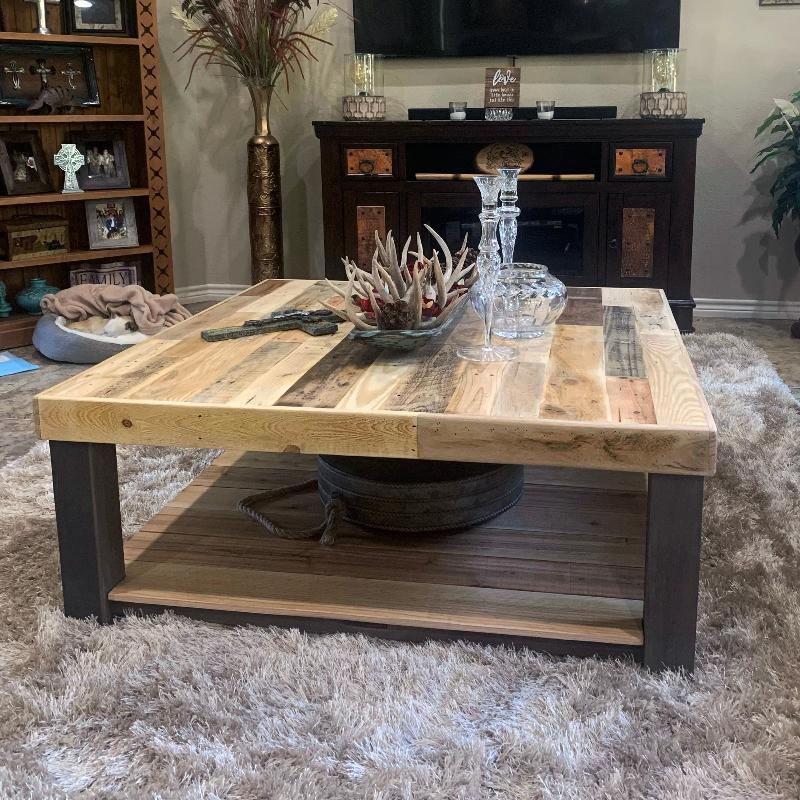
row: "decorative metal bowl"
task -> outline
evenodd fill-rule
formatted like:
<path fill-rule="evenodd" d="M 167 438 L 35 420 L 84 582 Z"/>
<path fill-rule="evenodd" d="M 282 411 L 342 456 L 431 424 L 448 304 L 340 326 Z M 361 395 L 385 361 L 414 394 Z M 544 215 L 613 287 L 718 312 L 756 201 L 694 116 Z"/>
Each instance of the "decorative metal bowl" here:
<path fill-rule="evenodd" d="M 460 317 L 461 312 L 457 311 L 438 327 L 430 329 L 390 330 L 379 329 L 366 331 L 354 329 L 349 335 L 352 339 L 357 340 L 378 348 L 400 351 L 411 351 L 424 344 L 444 331 L 451 325 L 456 318 Z"/>

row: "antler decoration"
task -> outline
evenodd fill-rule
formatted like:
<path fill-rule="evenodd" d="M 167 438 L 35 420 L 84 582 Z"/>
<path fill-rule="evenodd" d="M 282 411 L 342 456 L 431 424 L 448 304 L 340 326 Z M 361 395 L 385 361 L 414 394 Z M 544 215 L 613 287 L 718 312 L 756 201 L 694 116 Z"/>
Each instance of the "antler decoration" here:
<path fill-rule="evenodd" d="M 399 256 L 392 232 L 388 232 L 384 243 L 375 232 L 376 247 L 373 257 L 371 270 L 362 269 L 349 259 L 342 259 L 348 280 L 347 290 L 343 290 L 328 281 L 332 290 L 345 300 L 344 310 L 322 303 L 329 309 L 360 330 L 396 330 L 429 329 L 439 327 L 460 306 L 478 275 L 475 263 L 466 264 L 469 254 L 466 235 L 462 246 L 454 257 L 445 241 L 429 226 L 424 225 L 440 247 L 444 260 L 443 269 L 438 250 L 434 250 L 430 258 L 424 256 L 420 234 L 416 235 L 416 251 L 410 251 L 411 237 L 407 239 Z M 409 266 L 408 255 L 414 258 Z"/>

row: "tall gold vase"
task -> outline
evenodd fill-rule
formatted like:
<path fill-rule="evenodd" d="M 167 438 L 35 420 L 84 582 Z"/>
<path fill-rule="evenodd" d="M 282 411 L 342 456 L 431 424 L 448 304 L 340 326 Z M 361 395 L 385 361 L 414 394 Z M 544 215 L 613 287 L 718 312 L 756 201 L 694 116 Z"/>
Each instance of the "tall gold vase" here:
<path fill-rule="evenodd" d="M 255 121 L 254 135 L 248 140 L 248 162 L 247 191 L 249 211 L 249 226 L 251 250 L 251 277 L 253 284 L 269 278 L 281 278 L 283 274 L 282 210 L 279 142 L 269 131 L 269 114 L 272 89 L 249 87 L 254 107 Z"/>

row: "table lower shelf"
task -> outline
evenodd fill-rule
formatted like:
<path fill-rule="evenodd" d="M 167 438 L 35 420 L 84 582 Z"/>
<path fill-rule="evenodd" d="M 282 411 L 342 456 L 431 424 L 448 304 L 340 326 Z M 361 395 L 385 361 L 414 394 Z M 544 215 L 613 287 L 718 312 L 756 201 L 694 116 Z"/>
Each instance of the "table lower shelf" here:
<path fill-rule="evenodd" d="M 556 640 L 641 647 L 646 482 L 641 475 L 567 470 L 528 470 L 524 495 L 517 507 L 482 526 L 458 533 L 413 536 L 369 533 L 347 523 L 338 524 L 337 542 L 328 548 L 314 541 L 277 539 L 234 509 L 238 499 L 264 489 L 296 483 L 314 475 L 314 458 L 294 455 L 225 453 L 125 545 L 127 577 L 108 594 L 117 607 L 170 607 L 292 619 L 318 620 L 449 632 Z M 314 492 L 281 501 L 268 512 L 281 524 L 307 526 L 321 518 L 321 503 Z"/>

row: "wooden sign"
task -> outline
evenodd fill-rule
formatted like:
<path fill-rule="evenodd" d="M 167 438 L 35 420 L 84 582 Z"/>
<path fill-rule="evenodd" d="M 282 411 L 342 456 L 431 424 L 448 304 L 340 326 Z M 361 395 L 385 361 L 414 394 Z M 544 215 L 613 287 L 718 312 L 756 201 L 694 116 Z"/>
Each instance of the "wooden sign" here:
<path fill-rule="evenodd" d="M 485 75 L 485 92 L 484 107 L 489 108 L 517 108 L 520 104 L 521 69 L 517 67 L 503 67 L 499 68 L 487 68 Z"/>

